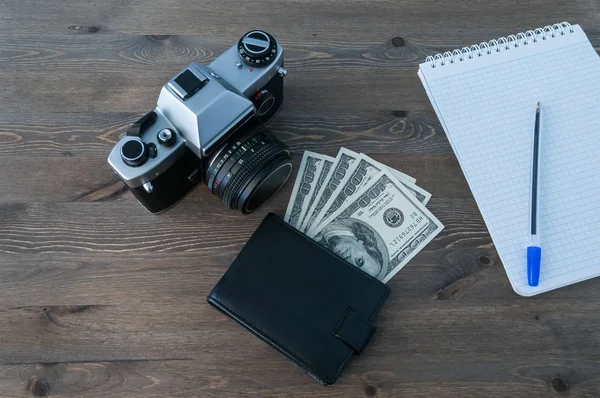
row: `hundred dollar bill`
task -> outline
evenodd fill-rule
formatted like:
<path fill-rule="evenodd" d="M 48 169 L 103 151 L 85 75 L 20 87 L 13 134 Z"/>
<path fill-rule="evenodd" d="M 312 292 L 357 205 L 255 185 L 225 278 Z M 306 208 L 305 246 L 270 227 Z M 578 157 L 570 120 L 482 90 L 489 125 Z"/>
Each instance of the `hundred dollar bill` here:
<path fill-rule="evenodd" d="M 317 220 L 309 231 L 307 231 L 307 235 L 314 236 L 316 230 L 319 228 L 320 224 L 352 198 L 354 194 L 371 181 L 371 179 L 384 170 L 389 170 L 406 189 L 418 200 L 424 204 L 430 199 L 431 194 L 412 183 L 404 179 L 404 174 L 388 167 L 372 159 L 364 154 L 360 154 L 360 156 L 350 172 L 350 176 L 343 185 L 341 189 L 334 194 L 325 205 Z"/>
<path fill-rule="evenodd" d="M 366 184 L 370 180 L 384 169 L 385 166 L 370 162 L 365 154 L 359 154 L 354 164 L 348 171 L 347 177 L 333 193 L 327 201 L 311 226 L 305 233 L 310 237 L 314 236 L 321 222 L 326 219 L 343 205 L 346 201 Z"/>
<path fill-rule="evenodd" d="M 434 216 L 403 187 L 389 170 L 385 170 L 378 174 L 343 207 L 330 216 L 321 226 L 314 239 L 320 244 L 328 248 L 355 266 L 386 283 L 411 259 L 444 228 L 438 219 Z"/>
<path fill-rule="evenodd" d="M 305 151 L 302 159 L 288 206 L 284 218 L 285 221 L 292 226 L 299 227 L 299 222 L 303 203 L 307 200 L 312 186 L 316 184 L 317 178 L 323 165 L 323 161 L 326 156 L 309 151 Z"/>
<path fill-rule="evenodd" d="M 408 181 L 403 177 L 407 175 L 392 168 L 386 166 L 379 163 L 383 167 L 388 170 L 403 184 L 405 188 L 413 194 L 423 205 L 426 205 L 430 199 L 432 195 L 427 191 L 416 185 L 414 182 L 412 183 Z"/>
<path fill-rule="evenodd" d="M 301 227 L 308 211 L 311 207 L 320 191 L 320 189 L 328 175 L 331 168 L 335 161 L 335 158 L 325 155 L 319 155 L 323 157 L 323 161 L 320 167 L 315 173 L 317 176 L 316 181 L 310 185 L 310 188 L 306 199 L 302 202 L 302 206 L 300 215 L 296 227 L 305 232 Z"/>
<path fill-rule="evenodd" d="M 415 178 L 397 170 L 387 166 L 384 166 L 388 169 L 394 174 L 394 176 L 402 182 L 406 182 L 412 184 L 416 184 L 416 180 Z M 373 162 L 384 165 L 380 163 L 373 160 Z"/>
<path fill-rule="evenodd" d="M 346 148 L 341 148 L 331 169 L 331 170 L 317 195 L 317 196 L 312 206 L 308 211 L 306 216 L 300 229 L 302 231 L 308 231 L 312 227 L 313 223 L 319 220 L 318 216 L 326 203 L 340 185 L 344 183 L 346 178 L 349 177 L 348 171 L 360 155 Z"/>

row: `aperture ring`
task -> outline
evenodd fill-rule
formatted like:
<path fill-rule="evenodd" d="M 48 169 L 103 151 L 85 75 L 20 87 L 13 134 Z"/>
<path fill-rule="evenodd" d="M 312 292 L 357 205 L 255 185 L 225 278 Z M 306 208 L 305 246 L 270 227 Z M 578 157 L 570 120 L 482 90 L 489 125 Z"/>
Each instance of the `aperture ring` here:
<path fill-rule="evenodd" d="M 247 155 L 248 151 L 261 143 L 266 137 L 264 131 L 253 131 L 245 135 L 233 145 L 224 153 L 218 155 L 220 158 L 214 166 L 209 167 L 209 174 L 207 180 L 207 184 L 210 191 L 214 194 L 218 194 L 220 187 L 224 180 L 226 174 L 228 174 L 231 168 L 236 164 L 238 160 Z"/>
<path fill-rule="evenodd" d="M 224 203 L 231 208 L 234 208 L 233 200 L 237 192 L 249 178 L 255 175 L 264 165 L 268 164 L 272 157 L 283 151 L 287 150 L 286 149 L 285 145 L 278 140 L 274 140 L 266 143 L 263 147 L 257 149 L 249 159 L 243 163 L 239 169 L 231 175 L 229 180 L 224 189 L 222 197 Z"/>

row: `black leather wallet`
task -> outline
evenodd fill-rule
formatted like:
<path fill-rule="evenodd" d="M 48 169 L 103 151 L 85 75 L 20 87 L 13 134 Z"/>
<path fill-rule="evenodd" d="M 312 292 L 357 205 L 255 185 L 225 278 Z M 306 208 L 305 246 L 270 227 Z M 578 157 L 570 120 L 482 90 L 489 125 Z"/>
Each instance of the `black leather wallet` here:
<path fill-rule="evenodd" d="M 273 214 L 268 214 L 207 298 L 210 303 L 284 355 L 320 383 L 325 385 L 334 383 L 353 354 L 360 354 L 369 341 L 375 330 L 372 322 L 389 294 L 389 289 L 386 285 L 355 267 L 310 239 Z"/>

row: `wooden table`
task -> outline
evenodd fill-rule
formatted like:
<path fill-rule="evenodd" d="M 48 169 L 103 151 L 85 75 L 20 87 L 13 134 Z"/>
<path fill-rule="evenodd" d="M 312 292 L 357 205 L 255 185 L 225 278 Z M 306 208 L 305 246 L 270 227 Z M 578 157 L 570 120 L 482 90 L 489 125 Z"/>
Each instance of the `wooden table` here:
<path fill-rule="evenodd" d="M 600 281 L 592 280 L 526 300 L 512 290 L 462 172 L 416 74 L 418 65 L 427 55 L 563 20 L 581 24 L 596 47 L 600 46 L 600 3 L 596 0 L 534 2 L 524 1 L 280 1 L 118 1 L 0 0 L 0 396 L 41 396 L 322 397 L 597 396 L 600 392 Z M 286 49 L 285 107 L 270 126 L 292 149 L 296 166 L 304 149 L 335 155 L 340 146 L 363 152 L 417 178 L 419 184 L 434 195 L 428 206 L 447 228 L 389 283 L 392 293 L 376 322 L 377 332 L 363 356 L 353 359 L 336 385 L 323 388 L 275 352 L 206 304 L 205 298 L 267 212 L 283 214 L 292 189 L 291 182 L 266 208 L 248 217 L 229 210 L 202 185 L 168 213 L 152 217 L 136 201 L 106 163 L 107 155 L 129 124 L 154 107 L 161 86 L 190 61 L 208 63 L 252 28 L 266 28 Z"/>

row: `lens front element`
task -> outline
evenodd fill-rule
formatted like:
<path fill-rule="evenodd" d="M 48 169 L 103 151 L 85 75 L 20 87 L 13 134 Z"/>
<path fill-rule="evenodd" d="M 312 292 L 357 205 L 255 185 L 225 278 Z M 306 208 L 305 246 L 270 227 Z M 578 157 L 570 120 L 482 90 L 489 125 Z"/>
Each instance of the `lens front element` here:
<path fill-rule="evenodd" d="M 245 214 L 255 211 L 273 196 L 286 181 L 291 171 L 291 159 L 287 147 L 280 141 L 272 137 L 268 129 L 261 125 L 256 125 L 244 134 L 241 139 L 229 141 L 211 160 L 207 172 L 206 180 L 209 188 L 214 194 L 221 198 L 226 205 Z"/>
<path fill-rule="evenodd" d="M 288 178 L 292 170 L 292 163 L 283 161 L 281 162 L 274 162 L 271 167 L 267 167 L 260 172 L 261 176 L 252 180 L 250 184 L 243 191 L 240 196 L 239 200 L 244 207 L 242 213 L 251 213 L 259 208 L 276 194 Z"/>

